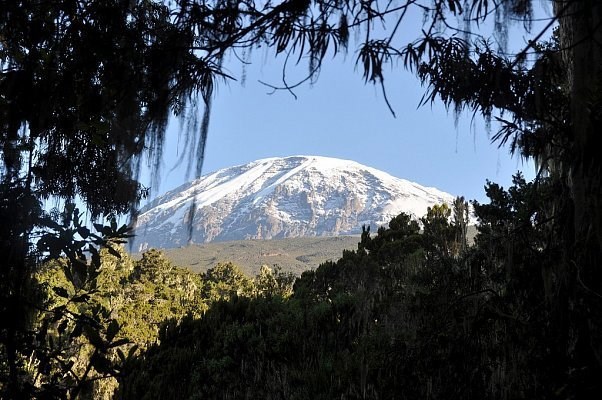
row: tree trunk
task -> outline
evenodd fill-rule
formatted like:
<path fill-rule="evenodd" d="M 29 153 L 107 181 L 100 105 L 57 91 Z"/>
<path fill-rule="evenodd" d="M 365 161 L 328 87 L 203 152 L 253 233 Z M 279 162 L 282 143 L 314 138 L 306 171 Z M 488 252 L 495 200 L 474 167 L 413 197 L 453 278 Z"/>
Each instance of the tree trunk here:
<path fill-rule="evenodd" d="M 601 128 L 602 116 L 602 93 L 602 4 L 596 1 L 574 0 L 569 3 L 557 0 L 556 11 L 561 12 L 565 8 L 564 16 L 560 14 L 560 37 L 563 54 L 568 70 L 568 74 L 571 103 L 572 131 L 574 143 L 573 155 L 574 159 L 569 172 L 575 209 L 575 224 L 576 240 L 583 241 L 595 240 L 599 249 L 602 242 L 602 235 L 600 175 L 602 168 L 601 158 L 596 139 Z"/>
<path fill-rule="evenodd" d="M 583 374 L 595 376 L 602 370 L 601 304 L 602 294 L 602 181 L 602 156 L 597 140 L 602 134 L 602 3 L 596 0 L 555 0 L 555 11 L 560 23 L 559 37 L 564 62 L 567 67 L 572 129 L 568 133 L 572 138 L 571 161 L 563 172 L 570 195 L 565 231 L 564 244 L 565 261 L 559 278 L 564 286 L 559 294 L 559 309 L 555 310 L 560 316 L 566 336 L 566 347 L 574 368 L 581 368 Z M 573 237 L 567 237 L 566 232 Z"/>

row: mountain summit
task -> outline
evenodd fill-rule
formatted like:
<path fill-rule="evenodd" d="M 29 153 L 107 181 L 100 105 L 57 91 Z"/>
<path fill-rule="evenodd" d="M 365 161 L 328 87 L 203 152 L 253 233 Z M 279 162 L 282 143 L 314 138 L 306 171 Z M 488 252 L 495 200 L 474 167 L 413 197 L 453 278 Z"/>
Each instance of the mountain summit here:
<path fill-rule="evenodd" d="M 390 219 L 403 211 L 416 217 L 422 217 L 430 205 L 453 202 L 453 196 L 433 188 L 427 188 L 353 161 L 317 156 L 293 156 L 282 158 L 266 158 L 243 165 L 222 169 L 183 185 L 157 198 L 140 212 L 137 223 L 135 247 L 140 250 L 150 247 L 170 248 L 188 244 L 190 221 L 192 215 L 192 243 L 247 239 L 264 239 L 309 236 L 329 236 L 359 234 L 364 224 L 373 228 L 387 224 Z"/>

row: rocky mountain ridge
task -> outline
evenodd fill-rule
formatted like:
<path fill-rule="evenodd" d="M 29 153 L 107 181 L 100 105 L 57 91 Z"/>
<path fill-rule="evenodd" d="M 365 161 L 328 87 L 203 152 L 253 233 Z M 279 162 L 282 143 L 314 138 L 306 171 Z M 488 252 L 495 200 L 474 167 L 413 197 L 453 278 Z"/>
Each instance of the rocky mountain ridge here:
<path fill-rule="evenodd" d="M 137 236 L 134 248 L 139 251 L 150 247 L 171 248 L 194 243 L 248 239 L 351 235 L 360 233 L 362 225 L 368 225 L 375 229 L 403 211 L 419 218 L 425 214 L 427 207 L 444 202 L 450 204 L 455 196 L 392 176 L 382 171 L 352 161 L 318 156 L 293 156 L 282 158 L 269 158 L 216 171 L 160 196 L 140 211 L 136 227 Z"/>

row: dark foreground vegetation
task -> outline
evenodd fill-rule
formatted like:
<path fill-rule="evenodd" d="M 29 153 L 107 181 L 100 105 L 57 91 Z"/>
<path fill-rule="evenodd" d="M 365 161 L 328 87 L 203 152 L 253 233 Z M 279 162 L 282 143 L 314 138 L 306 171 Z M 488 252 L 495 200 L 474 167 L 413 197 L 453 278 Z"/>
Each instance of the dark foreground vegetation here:
<path fill-rule="evenodd" d="M 557 188 L 547 180 L 529 184 L 519 175 L 507 191 L 492 182 L 486 187 L 490 203 L 473 205 L 480 224 L 474 245 L 467 245 L 467 203 L 458 198 L 453 209 L 435 205 L 419 223 L 402 213 L 374 235 L 365 230 L 355 251 L 345 251 L 337 262 L 327 262 L 297 277 L 264 267 L 252 280 L 232 264 L 221 264 L 200 275 L 175 267 L 159 252 L 152 249 L 135 262 L 121 251 L 102 252 L 102 269 L 96 280 L 96 291 L 84 302 L 74 301 L 75 291 L 56 262 L 48 265 L 38 277 L 48 310 L 66 307 L 81 315 L 99 315 L 101 337 L 65 319 L 56 322 L 45 313 L 39 314 L 38 325 L 53 331 L 47 336 L 56 350 L 56 358 L 32 366 L 32 384 L 43 386 L 48 376 L 61 375 L 65 383 L 75 384 L 87 373 L 78 393 L 81 398 L 174 399 L 208 398 L 213 399 L 312 399 L 355 398 L 378 399 L 456 398 L 465 399 L 511 399 L 594 398 L 602 389 L 596 344 L 601 340 L 594 330 L 588 339 L 574 335 L 585 321 L 591 328 L 602 319 L 602 300 L 582 279 L 574 288 L 578 307 L 568 310 L 556 295 L 565 278 L 558 274 L 559 249 L 551 239 L 554 222 L 541 207 Z M 71 373 L 64 375 L 64 363 L 70 363 Z M 35 370 L 48 367 L 50 375 Z"/>
<path fill-rule="evenodd" d="M 239 295 L 213 303 L 201 318 L 187 317 L 177 324 L 167 324 L 161 329 L 158 342 L 133 360 L 118 392 L 125 398 L 306 399 L 421 399 L 511 399 L 596 398 L 602 389 L 602 371 L 597 356 L 600 330 L 593 330 L 590 337 L 576 336 L 583 323 L 593 327 L 602 319 L 602 299 L 581 280 L 575 287 L 575 308 L 568 308 L 556 294 L 566 278 L 558 274 L 559 249 L 550 238 L 554 223 L 541 207 L 547 196 L 553 196 L 555 188 L 550 182 L 526 183 L 519 175 L 507 191 L 492 183 L 487 186 L 490 204 L 474 205 L 480 224 L 475 246 L 466 247 L 464 206 L 461 200 L 456 205 L 452 224 L 447 221 L 451 211 L 446 207 L 434 207 L 422 221 L 425 233 L 420 234 L 417 222 L 402 214 L 373 236 L 366 231 L 356 251 L 345 251 L 340 261 L 321 264 L 315 271 L 307 271 L 295 282 L 291 297 L 267 290 L 256 296 Z"/>
<path fill-rule="evenodd" d="M 593 399 L 602 392 L 602 157 L 598 145 L 602 122 L 602 2 L 589 0 L 552 0 L 553 15 L 539 32 L 529 32 L 533 17 L 532 0 L 319 1 L 123 0 L 0 0 L 0 397 L 10 399 L 82 398 L 102 391 L 96 386 L 113 380 L 120 383 L 116 396 L 131 398 L 391 398 Z M 286 276 L 263 270 L 268 289 L 256 290 L 232 266 L 203 278 L 174 271 L 154 252 L 132 265 L 117 247 L 129 236 L 129 229 L 116 223 L 118 216 L 129 214 L 135 221 L 137 204 L 149 191 L 138 182 L 141 161 L 148 157 L 158 178 L 167 122 L 172 113 L 182 118 L 191 169 L 201 173 L 214 85 L 230 78 L 223 62 L 235 53 L 244 61 L 260 46 L 286 59 L 281 90 L 289 92 L 302 82 L 315 80 L 324 61 L 347 52 L 355 37 L 356 62 L 365 80 L 381 88 L 385 104 L 389 66 L 404 65 L 427 87 L 422 104 L 438 101 L 458 113 L 465 109 L 498 124 L 491 140 L 538 164 L 538 179 L 528 184 L 518 177 L 507 191 L 489 183 L 490 204 L 474 207 L 481 223 L 475 245 L 466 247 L 463 211 L 457 206 L 450 226 L 445 207 L 434 208 L 423 222 L 424 234 L 418 235 L 418 225 L 401 215 L 371 238 L 366 231 L 357 250 L 300 277 L 289 296 Z M 510 55 L 504 45 L 513 20 L 527 28 L 525 49 Z M 417 11 L 423 17 L 424 27 L 409 44 L 398 34 Z M 286 67 L 307 60 L 308 76 L 300 82 L 286 82 Z M 83 203 L 96 225 L 84 225 L 75 200 Z M 489 22 L 494 26 L 493 41 L 479 30 Z M 548 42 L 542 40 L 556 26 Z"/>

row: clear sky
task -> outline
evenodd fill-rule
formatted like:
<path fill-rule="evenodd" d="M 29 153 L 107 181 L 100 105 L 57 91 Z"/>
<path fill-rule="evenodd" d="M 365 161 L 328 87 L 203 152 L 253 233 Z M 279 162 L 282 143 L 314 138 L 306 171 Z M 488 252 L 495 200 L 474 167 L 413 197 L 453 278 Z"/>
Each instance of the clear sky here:
<path fill-rule="evenodd" d="M 246 81 L 219 82 L 215 92 L 203 170 L 204 174 L 226 167 L 268 157 L 298 155 L 317 155 L 349 159 L 384 171 L 392 175 L 482 202 L 486 200 L 483 188 L 487 179 L 507 187 L 515 171 L 520 170 L 530 179 L 535 173 L 532 163 L 510 157 L 508 148 L 500 148 L 490 142 L 489 136 L 495 133 L 495 126 L 488 132 L 481 117 L 464 113 L 455 125 L 454 112 L 445 110 L 440 102 L 418 108 L 418 104 L 426 89 L 420 86 L 418 79 L 400 65 L 385 77 L 389 100 L 396 113 L 395 118 L 388 109 L 379 88 L 363 82 L 361 71 L 355 68 L 356 55 L 352 43 L 346 57 L 325 60 L 318 80 L 314 85 L 306 84 L 296 89 L 297 100 L 285 90 L 270 95 L 271 89 L 261 84 L 259 80 L 277 85 L 281 84 L 282 62 L 261 49 L 254 51 L 251 65 L 245 69 Z M 152 188 L 154 195 L 161 194 L 187 181 L 185 165 L 170 172 L 183 148 L 183 139 L 178 139 L 179 123 L 175 121 L 169 129 L 165 150 L 161 184 Z M 511 27 L 510 47 L 522 49 L 528 37 L 518 25 Z M 234 58 L 226 61 L 230 73 L 239 79 L 243 73 L 241 65 Z M 308 70 L 305 63 L 288 73 L 301 75 Z M 408 38 L 417 37 L 415 29 Z"/>

